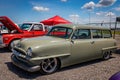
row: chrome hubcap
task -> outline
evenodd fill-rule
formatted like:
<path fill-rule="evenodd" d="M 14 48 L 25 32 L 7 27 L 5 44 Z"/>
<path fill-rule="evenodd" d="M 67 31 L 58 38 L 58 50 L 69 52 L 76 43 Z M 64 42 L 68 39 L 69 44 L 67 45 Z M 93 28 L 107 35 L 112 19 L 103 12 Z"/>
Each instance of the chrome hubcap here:
<path fill-rule="evenodd" d="M 106 58 L 104 59 L 109 59 L 110 56 L 109 53 L 105 53 L 104 57 Z"/>
<path fill-rule="evenodd" d="M 44 71 L 48 73 L 50 73 L 54 71 L 56 69 L 57 65 L 57 59 L 55 58 L 49 58 L 51 59 L 46 59 L 42 61 L 42 66 L 41 67 L 43 70 Z"/>

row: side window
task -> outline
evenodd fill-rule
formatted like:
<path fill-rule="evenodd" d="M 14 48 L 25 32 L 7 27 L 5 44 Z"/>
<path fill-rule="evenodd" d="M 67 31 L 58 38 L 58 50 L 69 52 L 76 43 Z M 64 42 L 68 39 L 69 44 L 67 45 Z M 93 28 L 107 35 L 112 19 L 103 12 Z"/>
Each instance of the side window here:
<path fill-rule="evenodd" d="M 39 24 L 36 24 L 34 25 L 32 30 L 39 31 L 43 31 L 43 26 Z"/>
<path fill-rule="evenodd" d="M 111 38 L 112 36 L 111 31 L 109 30 L 104 30 L 102 31 L 103 33 L 103 38 Z"/>
<path fill-rule="evenodd" d="M 102 38 L 102 34 L 101 30 L 91 30 L 92 32 L 92 37 L 95 38 Z"/>
<path fill-rule="evenodd" d="M 89 29 L 79 29 L 75 31 L 73 37 L 75 39 L 90 39 L 91 38 L 90 31 Z"/>
<path fill-rule="evenodd" d="M 32 25 L 33 24 L 27 24 L 25 23 L 23 24 L 19 27 L 23 30 L 29 30 Z"/>

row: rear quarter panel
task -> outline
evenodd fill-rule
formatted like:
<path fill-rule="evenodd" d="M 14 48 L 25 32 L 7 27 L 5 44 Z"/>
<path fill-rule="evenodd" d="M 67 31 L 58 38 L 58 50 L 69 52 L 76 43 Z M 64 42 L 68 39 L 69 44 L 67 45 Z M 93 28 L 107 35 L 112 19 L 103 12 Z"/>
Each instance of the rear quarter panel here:
<path fill-rule="evenodd" d="M 61 58 L 62 65 L 60 66 L 63 67 L 75 64 L 88 61 L 96 59 L 101 58 L 103 57 L 103 53 L 102 49 L 105 48 L 116 46 L 115 43 L 116 41 L 112 38 L 107 38 L 105 39 L 103 38 L 99 39 L 94 39 L 92 40 L 91 38 L 91 41 L 95 41 L 95 42 L 92 47 L 91 49 L 90 47 L 90 49 L 94 50 L 91 52 L 94 52 L 86 55 L 87 58 L 83 60 L 80 59 L 76 62 L 72 61 L 76 58 L 72 56 L 82 56 L 82 54 L 87 54 L 82 52 L 86 52 L 89 53 L 89 47 L 88 49 L 86 49 L 88 48 L 84 49 L 82 47 L 78 50 L 80 54 L 79 55 L 75 55 L 73 52 L 70 56 L 62 57 Z M 83 45 L 84 47 L 84 44 L 80 45 L 82 46 Z"/>

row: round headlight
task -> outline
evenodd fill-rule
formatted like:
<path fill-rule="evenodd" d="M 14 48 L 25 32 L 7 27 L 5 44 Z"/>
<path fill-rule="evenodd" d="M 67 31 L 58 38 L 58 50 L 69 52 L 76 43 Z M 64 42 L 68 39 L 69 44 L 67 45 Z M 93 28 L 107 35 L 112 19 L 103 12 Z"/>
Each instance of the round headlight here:
<path fill-rule="evenodd" d="M 32 56 L 32 49 L 29 47 L 27 50 L 27 54 L 28 56 Z"/>
<path fill-rule="evenodd" d="M 16 44 L 17 47 L 21 47 L 21 44 L 19 43 Z"/>

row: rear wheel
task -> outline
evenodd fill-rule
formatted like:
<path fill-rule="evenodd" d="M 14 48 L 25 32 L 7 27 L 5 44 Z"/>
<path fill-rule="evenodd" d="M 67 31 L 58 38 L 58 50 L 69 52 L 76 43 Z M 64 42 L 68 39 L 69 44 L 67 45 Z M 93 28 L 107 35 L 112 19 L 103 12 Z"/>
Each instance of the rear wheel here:
<path fill-rule="evenodd" d="M 107 60 L 111 57 L 111 53 L 109 52 L 105 52 L 103 55 L 103 59 L 106 60 Z"/>
<path fill-rule="evenodd" d="M 41 66 L 40 73 L 43 74 L 50 74 L 54 72 L 58 69 L 60 65 L 59 66 L 59 62 L 57 58 L 51 58 L 43 60 L 42 61 L 40 65 Z"/>

